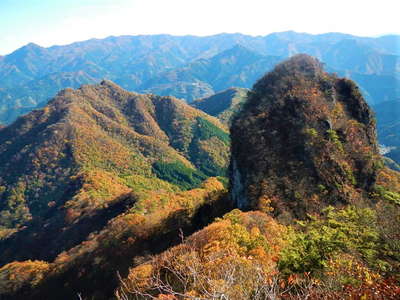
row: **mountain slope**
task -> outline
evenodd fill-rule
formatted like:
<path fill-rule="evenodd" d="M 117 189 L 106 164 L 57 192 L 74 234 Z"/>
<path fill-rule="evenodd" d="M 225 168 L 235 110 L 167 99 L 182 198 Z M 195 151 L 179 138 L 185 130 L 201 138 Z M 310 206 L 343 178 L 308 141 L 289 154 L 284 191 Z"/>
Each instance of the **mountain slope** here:
<path fill-rule="evenodd" d="M 116 293 L 117 299 L 166 298 L 194 298 L 259 299 L 347 299 L 360 297 L 390 299 L 398 299 L 400 258 L 398 253 L 400 221 L 400 174 L 383 166 L 377 147 L 373 114 L 353 82 L 324 72 L 320 61 L 303 54 L 295 56 L 279 65 L 256 83 L 243 107 L 233 119 L 231 128 L 232 148 L 230 193 L 236 205 L 244 209 L 258 210 L 245 212 L 235 209 L 184 240 L 180 244 L 131 267 L 128 274 L 121 281 Z M 211 104 L 222 104 L 209 97 Z"/>
<path fill-rule="evenodd" d="M 230 124 L 230 122 L 234 115 L 239 111 L 241 107 L 247 99 L 247 95 L 248 89 L 240 88 L 230 88 L 206 98 L 198 99 L 192 102 L 190 105 L 205 112 L 210 115 L 217 117 L 220 121 L 226 124 Z"/>
<path fill-rule="evenodd" d="M 230 194 L 238 207 L 257 211 L 242 212 L 235 209 L 184 240 L 180 244 L 133 266 L 121 281 L 116 293 L 117 299 L 166 298 L 195 298 L 258 299 L 341 299 L 365 297 L 370 298 L 394 299 L 398 298 L 400 257 L 397 253 L 399 242 L 400 174 L 384 167 L 378 152 L 373 114 L 353 82 L 324 72 L 320 61 L 303 54 L 295 56 L 279 65 L 256 83 L 243 107 L 233 119 L 231 128 L 232 148 Z"/>
<path fill-rule="evenodd" d="M 91 232 L 83 242 L 56 255 L 54 260 L 41 261 L 39 260 L 15 261 L 0 268 L 0 296 L 9 299 L 71 299 L 79 295 L 83 298 L 100 299 L 111 299 L 115 289 L 118 285 L 120 276 L 125 276 L 130 266 L 146 259 L 149 255 L 158 253 L 182 241 L 182 235 L 188 235 L 208 224 L 211 220 L 229 210 L 230 206 L 226 198 L 226 193 L 221 182 L 214 178 L 210 178 L 199 187 L 192 190 L 180 192 L 170 192 L 162 190 L 147 193 L 146 197 L 125 207 L 116 217 L 112 216 L 105 226 Z M 105 215 L 101 215 L 87 221 L 90 222 L 104 220 Z M 75 223 L 75 230 L 85 229 L 83 224 Z M 54 247 L 50 243 L 41 247 Z"/>
<path fill-rule="evenodd" d="M 3 238 L 12 235 L 0 244 L 2 251 L 2 263 L 19 255 L 11 245 L 17 245 L 23 240 L 34 245 L 47 240 L 50 234 L 57 235 L 64 226 L 68 227 L 103 213 L 112 215 L 124 208 L 124 203 L 135 201 L 150 190 L 176 191 L 196 187 L 209 176 L 224 176 L 228 165 L 229 136 L 225 128 L 215 119 L 174 98 L 151 95 L 143 95 L 127 92 L 110 81 L 103 81 L 100 85 L 84 86 L 77 90 L 68 89 L 61 92 L 45 107 L 20 118 L 13 124 L 0 130 L 0 168 L 1 188 L 0 219 Z M 77 240 L 69 236 L 77 233 L 64 231 L 63 243 L 55 238 L 53 247 L 37 248 L 37 257 L 48 258 L 71 246 L 83 237 L 79 232 Z M 45 225 L 45 230 L 36 231 Z M 13 235 L 15 230 L 21 230 Z"/>

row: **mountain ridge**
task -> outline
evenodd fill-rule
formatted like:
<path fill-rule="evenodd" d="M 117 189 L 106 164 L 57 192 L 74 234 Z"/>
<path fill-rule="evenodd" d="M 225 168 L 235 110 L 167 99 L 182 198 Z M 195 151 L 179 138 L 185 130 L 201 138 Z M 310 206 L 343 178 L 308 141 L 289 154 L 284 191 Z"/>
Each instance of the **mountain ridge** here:
<path fill-rule="evenodd" d="M 62 91 L 42 109 L 35 110 L 0 130 L 0 193 L 3 200 L 0 204 L 0 228 L 2 239 L 15 235 L 14 242 L 1 241 L 0 248 L 7 244 L 18 244 L 22 238 L 28 243 L 37 243 L 46 238 L 47 232 L 57 232 L 76 223 L 106 212 L 126 201 L 136 201 L 152 190 L 177 191 L 195 188 L 209 176 L 225 176 L 229 157 L 229 138 L 226 127 L 217 120 L 175 98 L 139 94 L 126 91 L 111 81 L 103 81 L 97 85 L 85 85 L 76 90 L 66 89 Z M 47 223 L 48 227 L 36 237 L 24 229 L 32 223 L 35 229 Z M 3 252 L 2 261 L 13 257 L 19 251 Z M 45 248 L 40 257 L 47 258 L 49 248 Z M 52 249 L 58 254 L 59 244 Z"/>
<path fill-rule="evenodd" d="M 150 89 L 142 85 L 156 76 L 167 71 L 179 68 L 200 59 L 208 59 L 237 45 L 241 45 L 254 52 L 264 55 L 278 56 L 284 58 L 296 53 L 302 52 L 317 56 L 333 68 L 345 68 L 338 71 L 343 75 L 348 73 L 357 80 L 357 70 L 365 71 L 364 62 L 353 64 L 353 61 L 342 63 L 335 52 L 336 43 L 350 38 L 361 45 L 360 51 L 371 49 L 375 63 L 370 65 L 369 74 L 372 72 L 376 76 L 383 76 L 379 71 L 383 63 L 388 64 L 386 69 L 390 69 L 394 62 L 385 62 L 385 55 L 390 54 L 399 55 L 396 46 L 396 37 L 376 38 L 364 38 L 339 34 L 317 35 L 301 34 L 293 32 L 287 32 L 254 37 L 241 34 L 224 34 L 206 37 L 161 35 L 149 36 L 131 36 L 111 37 L 104 39 L 95 39 L 74 43 L 68 45 L 45 48 L 35 45 L 23 47 L 0 59 L 0 77 L 2 81 L 0 99 L 0 109 L 3 113 L 2 121 L 8 123 L 21 113 L 29 110 L 53 97 L 56 91 L 67 87 L 78 88 L 80 84 L 97 83 L 105 78 L 115 81 L 124 88 L 132 91 L 143 92 L 139 87 Z M 212 92 L 210 86 L 202 84 L 202 80 L 194 82 L 201 86 L 191 88 L 183 82 L 175 89 L 169 89 L 165 92 L 184 99 L 194 92 L 199 93 L 195 98 L 202 97 L 227 88 L 232 84 L 223 87 L 217 85 Z M 87 76 L 87 80 L 74 83 L 61 81 L 64 73 L 83 71 Z M 368 100 L 374 103 L 381 101 L 372 91 L 376 88 L 373 80 L 365 83 L 365 79 L 359 82 L 368 94 Z M 46 88 L 46 83 L 38 84 L 39 78 L 44 78 L 50 74 L 54 74 L 48 84 L 56 85 L 53 90 Z M 30 58 L 6 62 L 21 52 L 26 52 Z M 393 91 L 394 85 L 390 91 L 380 90 L 381 99 L 400 92 Z M 353 50 L 348 47 L 341 52 L 340 57 L 347 57 Z M 390 80 L 399 80 L 392 71 Z M 13 112 L 7 120 L 5 111 Z M 253 82 L 247 82 L 245 87 L 249 88 Z M 321 56 L 326 52 L 331 54 L 326 57 Z M 38 91 L 31 87 L 39 85 Z M 178 93 L 180 88 L 184 91 Z M 361 73 L 365 76 L 373 76 Z"/>

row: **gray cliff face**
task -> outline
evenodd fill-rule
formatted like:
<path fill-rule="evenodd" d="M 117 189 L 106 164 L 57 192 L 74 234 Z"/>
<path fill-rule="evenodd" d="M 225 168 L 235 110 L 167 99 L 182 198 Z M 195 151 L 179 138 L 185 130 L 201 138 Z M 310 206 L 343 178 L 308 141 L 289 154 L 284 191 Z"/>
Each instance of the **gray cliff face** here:
<path fill-rule="evenodd" d="M 248 207 L 249 205 L 248 201 L 244 193 L 244 188 L 242 180 L 242 176 L 237 166 L 237 161 L 233 158 L 232 157 L 231 166 L 231 197 L 235 205 L 240 209 L 242 209 Z"/>

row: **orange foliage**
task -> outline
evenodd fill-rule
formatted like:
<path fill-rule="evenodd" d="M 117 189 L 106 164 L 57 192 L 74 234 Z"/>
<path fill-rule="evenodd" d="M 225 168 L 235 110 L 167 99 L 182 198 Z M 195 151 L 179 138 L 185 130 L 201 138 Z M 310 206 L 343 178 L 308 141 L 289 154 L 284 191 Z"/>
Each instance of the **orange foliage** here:
<path fill-rule="evenodd" d="M 272 217 L 260 212 L 253 212 L 243 213 L 235 209 L 219 221 L 215 222 L 188 238 L 184 243 L 165 252 L 147 263 L 131 269 L 127 278 L 122 281 L 121 287 L 117 292 L 117 296 L 126 295 L 144 295 L 148 292 L 156 297 L 167 294 L 176 297 L 188 298 L 193 297 L 205 298 L 222 293 L 233 299 L 246 299 L 276 274 L 274 270 L 280 249 L 285 243 L 283 236 L 285 232 L 284 226 L 278 224 Z"/>
<path fill-rule="evenodd" d="M 31 286 L 35 286 L 44 278 L 49 269 L 49 264 L 43 261 L 35 261 L 27 260 L 29 261 L 17 262 L 13 262 L 6 265 L 0 268 L 0 294 L 10 294 L 25 285 Z"/>
<path fill-rule="evenodd" d="M 128 194 L 131 190 L 123 184 L 120 178 L 109 172 L 98 170 L 83 172 L 75 177 L 78 178 L 84 183 L 78 194 L 66 203 L 64 207 L 68 208 L 66 217 L 69 222 L 73 221 L 77 217 L 86 212 L 101 208 L 104 208 L 108 206 L 110 201 L 118 200 L 118 197 Z M 72 214 L 71 209 L 78 211 Z"/>

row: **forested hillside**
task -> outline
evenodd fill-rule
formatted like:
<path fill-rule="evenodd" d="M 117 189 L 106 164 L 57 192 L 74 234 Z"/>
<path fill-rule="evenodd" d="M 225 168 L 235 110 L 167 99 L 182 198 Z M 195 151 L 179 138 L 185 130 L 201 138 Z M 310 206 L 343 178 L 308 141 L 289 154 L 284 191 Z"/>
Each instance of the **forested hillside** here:
<path fill-rule="evenodd" d="M 62 91 L 43 108 L 35 110 L 0 130 L 1 225 L 0 250 L 0 299 L 238 299 L 397 299 L 400 291 L 400 173 L 386 168 L 378 148 L 374 115 L 354 81 L 325 72 L 322 62 L 302 53 L 284 61 L 258 80 L 251 90 L 229 89 L 219 95 L 194 102 L 200 107 L 205 104 L 230 127 L 230 136 L 226 127 L 215 118 L 173 97 L 128 92 L 110 81 Z M 217 98 L 219 106 L 213 107 Z"/>
<path fill-rule="evenodd" d="M 400 174 L 385 168 L 379 155 L 375 135 L 375 125 L 372 113 L 354 82 L 325 72 L 317 59 L 304 55 L 298 55 L 280 64 L 254 85 L 243 108 L 232 120 L 232 156 L 230 168 L 230 194 L 235 206 L 249 211 L 244 212 L 235 209 L 189 237 L 182 243 L 131 268 L 128 276 L 124 278 L 116 292 L 117 299 L 197 298 L 210 299 L 397 299 L 400 291 L 399 272 Z"/>
<path fill-rule="evenodd" d="M 103 81 L 100 85 L 84 86 L 77 90 L 68 89 L 60 92 L 47 106 L 18 119 L 15 123 L 0 130 L 0 175 L 1 181 L 0 226 L 2 255 L 0 259 L 2 263 L 14 260 L 32 258 L 51 259 L 61 252 L 81 242 L 91 232 L 102 228 L 109 219 L 123 212 L 128 204 L 137 203 L 151 191 L 175 192 L 198 187 L 209 176 L 225 176 L 229 158 L 229 136 L 226 128 L 215 119 L 175 98 L 136 94 L 126 91 L 109 81 Z M 151 208 L 143 206 L 141 210 L 146 211 Z M 19 247 L 22 243 L 31 247 Z"/>

